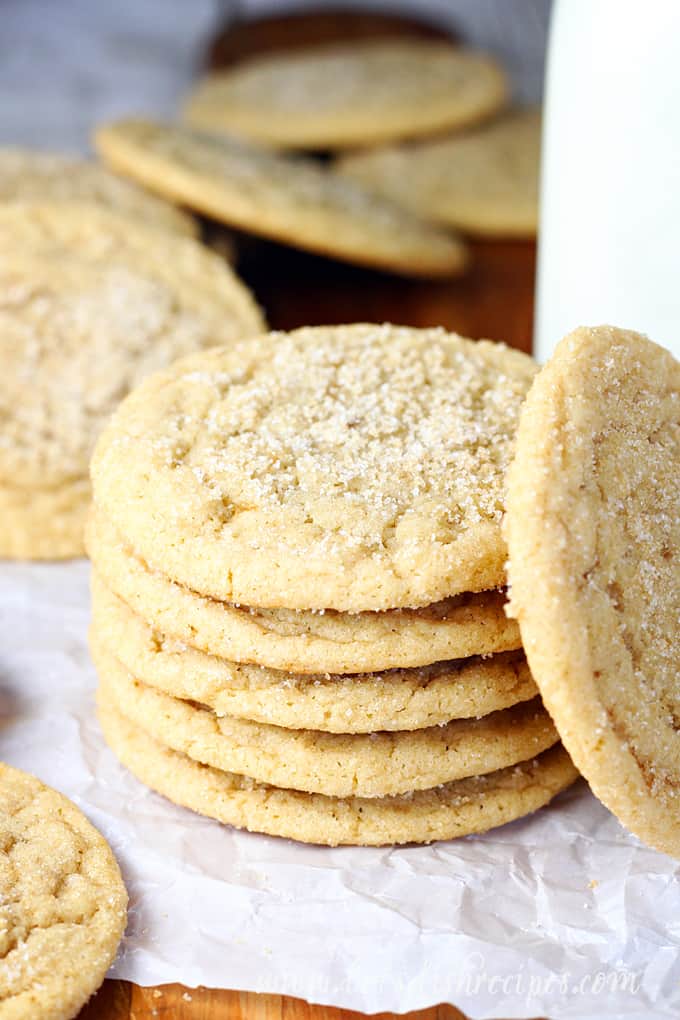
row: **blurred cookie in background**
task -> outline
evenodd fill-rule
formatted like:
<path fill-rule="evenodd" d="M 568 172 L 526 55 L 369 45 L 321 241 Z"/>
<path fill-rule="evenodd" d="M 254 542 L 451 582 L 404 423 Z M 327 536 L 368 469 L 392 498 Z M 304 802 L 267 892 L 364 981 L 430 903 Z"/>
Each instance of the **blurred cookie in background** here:
<path fill-rule="evenodd" d="M 362 186 L 344 179 L 312 158 L 284 156 L 227 136 L 208 134 L 182 126 L 131 118 L 99 127 L 94 140 L 101 157 L 114 169 L 162 195 L 232 227 L 332 257 L 409 276 L 436 277 L 456 275 L 466 269 L 467 249 L 461 239 L 366 191 Z"/>
<path fill-rule="evenodd" d="M 505 73 L 490 55 L 455 47 L 450 42 L 415 38 L 354 40 L 253 57 L 223 71 L 214 72 L 200 82 L 184 107 L 185 120 L 203 129 L 233 134 L 273 147 L 316 150 L 335 149 L 422 136 L 475 123 L 497 112 L 505 103 L 508 89 Z"/>
<path fill-rule="evenodd" d="M 0 378 L 0 555 L 18 558 L 60 558 L 83 555 L 83 526 L 89 502 L 88 466 L 90 451 L 104 422 L 122 397 L 147 374 L 196 349 L 227 343 L 260 331 L 265 323 L 252 297 L 223 260 L 192 239 L 133 223 L 130 218 L 91 205 L 61 202 L 0 204 L 0 329 L 3 339 Z"/>
<path fill-rule="evenodd" d="M 388 147 L 379 147 L 342 156 L 335 165 L 338 172 L 428 220 L 457 228 L 470 235 L 493 238 L 530 238 L 536 235 L 538 218 L 538 186 L 541 134 L 541 115 L 537 108 L 515 110 L 462 133 L 424 142 Z"/>
<path fill-rule="evenodd" d="M 0 203 L 16 201 L 87 202 L 129 216 L 138 222 L 179 234 L 196 236 L 198 232 L 197 224 L 189 214 L 183 212 L 144 189 L 118 176 L 99 164 L 79 157 L 27 148 L 7 147 L 0 149 Z"/>

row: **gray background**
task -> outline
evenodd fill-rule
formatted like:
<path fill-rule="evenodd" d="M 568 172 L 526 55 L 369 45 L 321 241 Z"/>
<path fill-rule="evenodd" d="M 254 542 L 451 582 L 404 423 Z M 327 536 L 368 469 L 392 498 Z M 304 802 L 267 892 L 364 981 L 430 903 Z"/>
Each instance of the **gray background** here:
<path fill-rule="evenodd" d="M 323 6 L 324 2 L 255 0 L 103 0 L 0 0 L 0 143 L 86 151 L 92 125 L 109 118 L 130 113 L 153 113 L 170 117 L 203 63 L 205 50 L 222 19 Z M 416 13 L 444 25 L 452 25 L 471 44 L 489 49 L 500 57 L 511 74 L 518 99 L 533 101 L 540 98 L 550 0 L 375 0 L 365 3 L 327 0 L 327 6 Z"/>

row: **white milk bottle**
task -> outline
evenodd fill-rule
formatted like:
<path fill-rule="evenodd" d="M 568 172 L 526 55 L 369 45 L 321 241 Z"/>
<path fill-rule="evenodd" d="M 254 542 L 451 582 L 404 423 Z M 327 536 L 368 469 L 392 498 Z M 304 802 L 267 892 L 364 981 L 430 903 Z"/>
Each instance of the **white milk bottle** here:
<path fill-rule="evenodd" d="M 610 324 L 642 331 L 680 357 L 680 0 L 555 0 L 549 45 L 544 126 L 541 208 L 534 354 L 543 363 L 562 336 L 578 325 Z"/>

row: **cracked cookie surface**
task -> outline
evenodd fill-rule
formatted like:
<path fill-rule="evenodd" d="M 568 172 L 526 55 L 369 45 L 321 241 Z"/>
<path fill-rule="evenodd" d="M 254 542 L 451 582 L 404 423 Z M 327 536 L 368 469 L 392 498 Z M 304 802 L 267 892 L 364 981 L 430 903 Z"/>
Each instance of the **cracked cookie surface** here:
<path fill-rule="evenodd" d="M 680 777 L 678 663 L 680 516 L 680 364 L 665 350 L 636 333 L 605 326 L 578 329 L 563 340 L 533 386 L 521 416 L 514 462 L 509 472 L 506 530 L 510 553 L 511 612 L 518 619 L 531 671 L 569 752 L 596 794 L 631 831 L 651 845 L 680 857 Z"/>
<path fill-rule="evenodd" d="M 98 691 L 99 718 L 107 741 L 125 766 L 144 783 L 176 803 L 236 827 L 323 845 L 381 845 L 449 839 L 487 830 L 539 809 L 577 778 L 577 772 L 561 744 L 530 760 L 492 773 L 401 796 L 378 798 L 336 798 L 273 787 L 204 765 L 153 740 L 118 710 L 105 692 Z"/>
<path fill-rule="evenodd" d="M 501 344 L 470 341 L 442 330 L 360 325 L 301 329 L 289 334 L 275 334 L 187 358 L 143 383 L 117 410 L 97 445 L 91 466 L 96 502 L 146 564 L 205 596 L 256 607 L 352 612 L 421 607 L 459 593 L 503 585 L 506 549 L 501 534 L 504 478 L 520 408 L 536 368 L 530 358 Z"/>
<path fill-rule="evenodd" d="M 118 866 L 106 841 L 69 800 L 31 776 L 0 763 L 0 1020 L 71 1020 L 99 986 L 115 956 L 126 922 L 127 897 Z"/>

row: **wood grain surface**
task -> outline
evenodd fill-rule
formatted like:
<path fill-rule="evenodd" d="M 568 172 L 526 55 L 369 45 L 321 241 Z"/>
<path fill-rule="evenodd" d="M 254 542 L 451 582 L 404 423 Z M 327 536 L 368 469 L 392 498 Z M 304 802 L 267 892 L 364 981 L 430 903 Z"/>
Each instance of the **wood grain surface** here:
<path fill-rule="evenodd" d="M 290 329 L 298 326 L 359 321 L 379 322 L 386 321 L 422 327 L 440 325 L 469 337 L 501 340 L 528 352 L 531 347 L 535 259 L 535 244 L 527 242 L 471 242 L 472 264 L 466 276 L 457 279 L 422 282 L 364 270 L 268 243 L 248 239 L 239 256 L 238 270 L 255 292 L 273 328 Z"/>
<path fill-rule="evenodd" d="M 236 236 L 238 270 L 253 289 L 273 328 L 288 329 L 303 325 L 361 321 L 387 321 L 416 326 L 441 325 L 471 337 L 503 340 L 526 351 L 531 349 L 535 260 L 534 243 L 472 243 L 473 264 L 469 273 L 462 279 L 432 282 L 413 281 L 356 268 L 263 241 Z M 79 1020 L 268 1020 L 348 1020 L 361 1016 L 353 1011 L 317 1006 L 289 997 L 200 988 L 191 990 L 176 984 L 147 989 L 110 979 L 80 1014 Z M 275 18 L 234 27 L 214 44 L 212 63 L 220 66 L 251 52 L 346 36 L 374 35 L 385 30 L 392 32 L 417 31 L 432 34 L 432 29 L 398 19 L 350 14 L 339 16 L 326 14 L 316 17 Z M 443 1005 L 403 1015 L 417 1020 L 464 1020 L 464 1014 L 451 1006 Z"/>
<path fill-rule="evenodd" d="M 200 988 L 187 989 L 180 985 L 165 985 L 158 988 L 141 988 L 125 982 L 108 981 L 80 1014 L 79 1020 L 176 1020 L 351 1020 L 365 1016 L 353 1011 L 321 1006 L 313 1006 L 301 1000 L 289 997 Z M 464 1014 L 448 1004 L 403 1014 L 403 1020 L 465 1020 Z M 377 1018 L 391 1018 L 394 1014 L 373 1014 Z"/>

